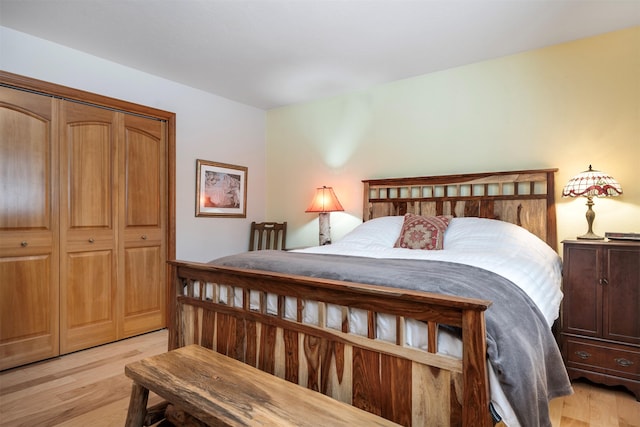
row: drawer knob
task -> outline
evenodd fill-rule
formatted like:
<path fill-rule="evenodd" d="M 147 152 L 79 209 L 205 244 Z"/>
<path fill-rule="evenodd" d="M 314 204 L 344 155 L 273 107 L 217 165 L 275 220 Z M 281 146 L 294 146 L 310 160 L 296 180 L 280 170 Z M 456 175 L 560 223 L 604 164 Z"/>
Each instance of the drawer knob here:
<path fill-rule="evenodd" d="M 19 244 L 23 247 L 27 247 L 28 246 L 28 242 L 27 241 L 23 241 Z"/>
<path fill-rule="evenodd" d="M 615 359 L 614 359 L 617 364 L 621 366 L 626 367 L 633 365 L 633 362 L 627 359 L 623 358 L 617 358 Z"/>
<path fill-rule="evenodd" d="M 142 235 L 141 238 L 143 240 L 147 240 L 148 236 L 147 238 L 147 235 Z"/>
<path fill-rule="evenodd" d="M 88 241 L 90 243 L 94 243 L 95 242 L 94 238 L 89 238 Z"/>
<path fill-rule="evenodd" d="M 592 356 L 591 355 L 590 353 L 583 351 L 576 351 L 575 353 L 579 358 L 583 359 L 587 359 Z"/>

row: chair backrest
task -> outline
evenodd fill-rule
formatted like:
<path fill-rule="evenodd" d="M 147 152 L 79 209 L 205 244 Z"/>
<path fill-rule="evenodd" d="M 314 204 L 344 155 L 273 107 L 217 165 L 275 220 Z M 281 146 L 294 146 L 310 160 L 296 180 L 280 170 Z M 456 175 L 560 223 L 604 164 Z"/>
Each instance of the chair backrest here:
<path fill-rule="evenodd" d="M 280 223 L 274 222 L 262 222 L 260 223 L 252 222 L 251 226 L 249 246 L 249 251 L 270 249 L 279 250 L 285 250 L 287 222 Z"/>

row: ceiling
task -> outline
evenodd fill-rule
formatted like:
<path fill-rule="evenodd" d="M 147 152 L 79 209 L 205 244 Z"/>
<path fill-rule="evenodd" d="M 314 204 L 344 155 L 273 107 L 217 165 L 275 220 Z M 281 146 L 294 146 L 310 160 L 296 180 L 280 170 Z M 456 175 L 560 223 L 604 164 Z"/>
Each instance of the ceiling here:
<path fill-rule="evenodd" d="M 0 25 L 82 51 L 111 61 L 262 109 L 269 109 L 350 92 L 393 81 L 633 26 L 640 25 L 640 0 L 259 0 L 0 0 Z"/>

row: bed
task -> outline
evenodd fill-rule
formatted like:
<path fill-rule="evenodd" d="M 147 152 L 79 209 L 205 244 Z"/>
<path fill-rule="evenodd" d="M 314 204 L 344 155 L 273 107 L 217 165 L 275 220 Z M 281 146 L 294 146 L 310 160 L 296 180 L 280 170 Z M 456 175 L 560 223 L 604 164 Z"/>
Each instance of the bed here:
<path fill-rule="evenodd" d="M 273 374 L 407 426 L 441 425 L 488 426 L 500 419 L 507 425 L 549 425 L 548 400 L 572 392 L 551 328 L 559 312 L 561 263 L 557 252 L 553 169 L 424 177 L 364 180 L 363 224 L 335 244 L 292 251 L 261 251 L 224 257 L 206 264 L 171 260 L 170 349 L 196 343 L 215 350 Z M 442 250 L 421 250 L 393 247 L 403 234 L 408 218 L 446 219 L 441 235 Z"/>

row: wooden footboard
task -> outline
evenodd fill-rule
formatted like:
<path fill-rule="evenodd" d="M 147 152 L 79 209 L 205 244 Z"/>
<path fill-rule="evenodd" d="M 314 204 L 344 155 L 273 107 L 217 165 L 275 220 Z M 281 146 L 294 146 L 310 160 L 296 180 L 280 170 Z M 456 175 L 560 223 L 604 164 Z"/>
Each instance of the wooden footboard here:
<path fill-rule="evenodd" d="M 196 343 L 275 375 L 406 426 L 446 425 L 491 426 L 486 359 L 486 342 L 484 312 L 491 303 L 487 301 L 329 280 L 176 261 L 172 262 L 169 349 Z M 444 330 L 443 325 L 461 333 L 463 347 L 461 359 L 438 353 L 438 336 Z M 407 325 L 415 321 L 422 322 L 428 349 L 408 346 Z M 383 316 L 395 326 L 395 341 L 378 339 L 378 319 Z M 356 314 L 365 319 L 364 331 L 353 323 Z"/>

